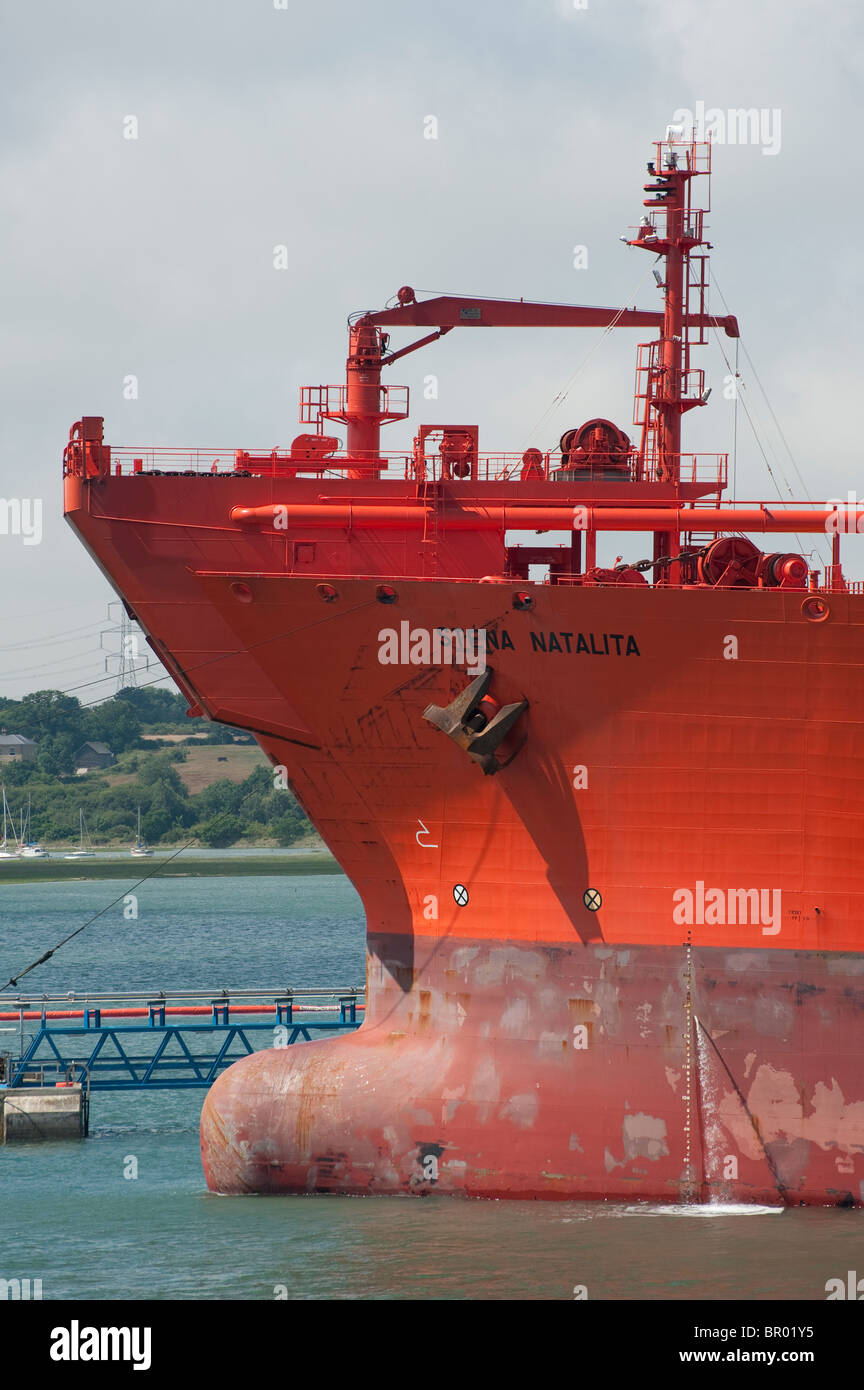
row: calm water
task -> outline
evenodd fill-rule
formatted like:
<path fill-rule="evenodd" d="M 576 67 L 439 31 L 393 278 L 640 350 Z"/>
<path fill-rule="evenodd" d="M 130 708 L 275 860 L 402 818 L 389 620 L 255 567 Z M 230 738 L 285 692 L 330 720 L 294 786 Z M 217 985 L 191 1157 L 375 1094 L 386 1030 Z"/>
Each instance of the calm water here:
<path fill-rule="evenodd" d="M 474 1202 L 443 1199 L 219 1198 L 206 1193 L 199 1161 L 197 1127 L 202 1094 L 109 1095 L 94 1095 L 88 1141 L 0 1149 L 0 1278 L 42 1278 L 45 1299 L 122 1298 L 272 1299 L 279 1285 L 294 1299 L 570 1299 L 575 1285 L 586 1285 L 589 1299 L 825 1299 L 825 1280 L 864 1270 L 864 1213 L 835 1210 L 791 1210 L 776 1214 L 681 1214 L 616 1205 Z M 139 920 L 124 921 L 120 904 L 28 979 L 38 991 L 345 985 L 363 980 L 363 928 L 359 901 L 345 879 L 275 877 L 152 882 L 141 891 Z M 121 884 L 100 883 L 10 885 L 0 888 L 0 968 L 4 980 L 117 895 Z M 123 1179 L 124 1162 L 129 1154 L 138 1157 L 138 1180 Z"/>

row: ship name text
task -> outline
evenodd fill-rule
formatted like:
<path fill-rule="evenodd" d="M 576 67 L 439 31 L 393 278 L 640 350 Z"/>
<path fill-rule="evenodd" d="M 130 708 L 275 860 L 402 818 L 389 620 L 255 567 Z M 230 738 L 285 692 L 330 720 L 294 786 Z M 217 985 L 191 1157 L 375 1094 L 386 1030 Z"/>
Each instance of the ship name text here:
<path fill-rule="evenodd" d="M 580 654 L 629 656 L 641 654 L 635 638 L 632 634 L 606 633 L 588 633 L 560 631 L 530 632 L 532 651 L 547 653 L 560 652 Z M 493 634 L 489 633 L 489 646 L 493 646 Z"/>
<path fill-rule="evenodd" d="M 622 657 L 641 656 L 636 636 L 628 633 L 586 632 L 554 630 L 532 631 L 528 634 L 530 645 L 522 639 L 517 643 L 507 629 L 459 628 L 437 627 L 433 629 L 416 628 L 403 619 L 398 628 L 386 628 L 378 632 L 378 661 L 384 665 L 465 665 L 469 673 L 478 674 L 485 670 L 487 652 L 516 652 L 521 648 L 531 653 Z"/>

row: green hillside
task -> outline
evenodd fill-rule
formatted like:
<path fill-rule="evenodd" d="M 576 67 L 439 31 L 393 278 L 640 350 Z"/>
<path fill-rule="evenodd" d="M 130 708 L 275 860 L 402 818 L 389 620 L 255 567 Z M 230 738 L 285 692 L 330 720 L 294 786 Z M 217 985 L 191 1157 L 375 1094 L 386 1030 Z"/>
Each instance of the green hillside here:
<path fill-rule="evenodd" d="M 234 845 L 285 846 L 317 839 L 309 821 L 250 736 L 238 730 L 185 718 L 186 701 L 171 691 L 131 688 L 90 709 L 60 691 L 38 691 L 18 701 L 0 698 L 0 729 L 32 739 L 38 747 L 33 760 L 3 757 L 0 774 L 16 827 L 30 800 L 30 837 L 49 849 L 77 844 L 81 809 L 94 847 L 127 847 L 135 839 L 139 805 L 143 838 L 154 847 L 196 839 L 201 845 L 222 848 Z M 86 742 L 106 743 L 117 760 L 109 767 L 76 776 L 74 754 Z M 205 741 L 192 735 L 206 732 Z"/>

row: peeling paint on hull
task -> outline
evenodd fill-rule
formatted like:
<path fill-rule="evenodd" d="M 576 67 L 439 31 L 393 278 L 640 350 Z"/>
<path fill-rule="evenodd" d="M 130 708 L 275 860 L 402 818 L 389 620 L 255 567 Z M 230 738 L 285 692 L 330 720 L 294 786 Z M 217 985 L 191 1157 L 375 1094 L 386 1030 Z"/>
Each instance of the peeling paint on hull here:
<path fill-rule="evenodd" d="M 209 1186 L 218 1192 L 397 1194 L 558 1199 L 586 1198 L 858 1205 L 864 1188 L 864 990 L 850 990 L 833 957 L 775 950 L 741 954 L 714 949 L 693 951 L 689 1008 L 686 951 L 635 946 L 625 953 L 594 946 L 553 952 L 519 943 L 417 942 L 416 979 L 407 993 L 394 978 L 393 938 L 371 941 L 369 1018 L 355 1035 L 256 1054 L 233 1065 L 210 1090 L 202 1116 L 202 1153 Z M 759 1024 L 759 1002 L 766 992 L 791 1001 L 788 1011 Z M 498 1027 L 517 1002 L 522 1003 L 519 1032 Z M 586 1026 L 581 994 L 603 997 Z M 688 1016 L 691 1032 L 690 1091 L 686 1090 Z M 575 1030 L 588 1026 L 588 1044 L 574 1046 Z M 454 962 L 461 972 L 458 1000 L 451 987 Z"/>

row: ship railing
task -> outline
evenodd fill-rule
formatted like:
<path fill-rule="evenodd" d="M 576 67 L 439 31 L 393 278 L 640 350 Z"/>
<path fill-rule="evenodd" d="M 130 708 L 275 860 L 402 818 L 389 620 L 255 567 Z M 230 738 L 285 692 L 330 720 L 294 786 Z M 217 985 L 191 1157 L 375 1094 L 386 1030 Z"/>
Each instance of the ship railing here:
<path fill-rule="evenodd" d="M 116 446 L 110 449 L 110 471 L 117 476 L 225 476 L 322 477 L 339 478 L 367 467 L 371 476 L 392 481 L 475 481 L 487 483 L 550 478 L 563 469 L 577 481 L 657 481 L 657 469 L 650 460 L 643 466 L 635 449 L 618 459 L 570 466 L 570 459 L 557 451 L 490 452 L 480 454 L 470 461 L 430 453 L 415 455 L 399 451 L 382 451 L 369 461 L 340 452 L 317 458 L 292 455 L 290 449 L 193 448 Z M 720 491 L 727 484 L 728 454 L 711 453 L 683 453 L 677 456 L 681 483 L 710 483 Z"/>
<path fill-rule="evenodd" d="M 348 410 L 348 389 L 346 383 L 301 387 L 299 423 L 313 424 L 319 429 L 325 420 L 347 424 L 349 419 Z M 399 385 L 379 385 L 378 398 L 379 403 L 378 418 L 381 423 L 408 418 L 409 387 Z"/>
<path fill-rule="evenodd" d="M 846 578 L 840 565 L 829 565 L 825 567 L 823 588 L 827 591 L 834 592 L 845 592 L 851 595 L 859 596 L 864 594 L 864 581 L 853 581 Z"/>
<path fill-rule="evenodd" d="M 489 482 L 528 480 L 540 478 L 553 479 L 563 471 L 565 481 L 605 482 L 614 481 L 630 482 L 657 481 L 656 470 L 645 465 L 635 448 L 625 453 L 600 458 L 594 463 L 577 462 L 559 450 L 550 451 L 526 460 L 526 453 L 479 454 L 470 476 L 478 481 Z M 726 485 L 727 454 L 678 454 L 680 482 L 711 482 L 719 489 Z M 455 477 L 453 463 L 446 463 L 440 454 L 424 454 L 420 469 L 428 479 Z M 417 476 L 417 464 L 410 476 Z"/>
<path fill-rule="evenodd" d="M 213 448 L 135 447 L 119 446 L 111 448 L 111 472 L 117 475 L 140 474 L 155 475 L 164 474 L 234 474 L 237 450 L 233 447 Z M 271 450 L 267 449 L 260 452 L 269 454 Z"/>
<path fill-rule="evenodd" d="M 448 478 L 459 481 L 459 470 L 434 453 L 417 456 L 400 451 L 381 451 L 369 460 L 339 451 L 319 458 L 292 456 L 290 448 L 272 448 L 237 450 L 233 448 L 193 448 L 115 446 L 111 448 L 111 472 L 117 476 L 136 475 L 158 476 L 229 475 L 253 473 L 257 476 L 343 477 L 347 472 L 364 468 L 386 480 L 435 481 Z M 505 481 L 519 478 L 524 466 L 524 454 L 515 452 L 482 454 L 470 466 L 469 477 L 481 481 Z M 562 466 L 560 454 L 545 453 L 540 464 L 542 477 Z"/>
<path fill-rule="evenodd" d="M 683 453 L 669 456 L 671 460 L 677 460 L 679 480 L 683 483 L 700 483 L 711 484 L 720 492 L 726 487 L 728 479 L 728 453 Z M 645 464 L 644 481 L 659 481 L 659 472 L 655 462 L 650 460 Z"/>

